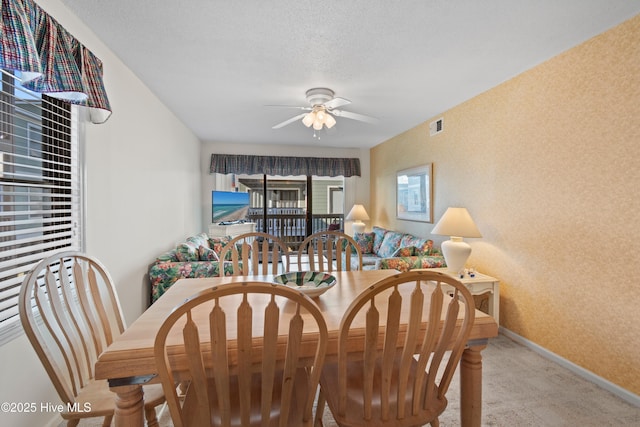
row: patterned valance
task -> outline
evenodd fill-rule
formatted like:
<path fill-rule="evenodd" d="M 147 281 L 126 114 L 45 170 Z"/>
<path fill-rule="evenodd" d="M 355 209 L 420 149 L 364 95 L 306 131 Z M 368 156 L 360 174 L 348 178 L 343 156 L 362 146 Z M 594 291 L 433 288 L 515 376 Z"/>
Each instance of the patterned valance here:
<path fill-rule="evenodd" d="M 89 107 L 90 119 L 93 123 L 104 123 L 112 112 L 104 87 L 102 77 L 102 62 L 63 27 L 32 0 L 1 0 L 0 35 L 0 68 L 20 72 L 23 86 L 28 89 L 67 101 L 71 103 Z"/>
<path fill-rule="evenodd" d="M 283 176 L 301 175 L 306 176 L 342 176 L 346 177 L 361 176 L 360 161 L 356 158 L 329 158 L 307 157 L 265 156 L 212 154 L 210 168 L 211 173 L 231 174 L 261 174 Z"/>

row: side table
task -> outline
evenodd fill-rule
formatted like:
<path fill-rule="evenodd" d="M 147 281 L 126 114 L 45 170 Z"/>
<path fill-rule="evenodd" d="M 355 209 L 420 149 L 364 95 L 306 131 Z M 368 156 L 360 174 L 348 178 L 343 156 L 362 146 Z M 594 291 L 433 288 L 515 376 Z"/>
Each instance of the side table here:
<path fill-rule="evenodd" d="M 488 302 L 488 314 L 494 317 L 495 321 L 499 324 L 499 303 L 500 299 L 499 280 L 493 277 L 476 272 L 474 277 L 470 277 L 467 275 L 463 278 L 445 268 L 435 268 L 430 270 L 432 270 L 441 272 L 457 279 L 465 285 L 472 295 L 481 295 L 487 293 L 491 293 Z"/>

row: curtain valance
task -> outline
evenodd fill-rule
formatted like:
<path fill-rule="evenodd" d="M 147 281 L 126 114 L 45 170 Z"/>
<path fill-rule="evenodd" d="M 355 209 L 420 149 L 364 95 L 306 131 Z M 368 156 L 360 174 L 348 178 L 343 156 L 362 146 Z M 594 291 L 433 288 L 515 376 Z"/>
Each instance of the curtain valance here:
<path fill-rule="evenodd" d="M 307 157 L 267 156 L 212 154 L 210 166 L 210 173 L 233 174 L 262 174 L 284 176 L 296 175 L 313 176 L 342 176 L 346 177 L 361 176 L 360 161 L 356 158 L 329 158 Z"/>
<path fill-rule="evenodd" d="M 103 80 L 102 62 L 63 27 L 32 0 L 1 0 L 0 37 L 0 68 L 21 72 L 21 82 L 25 88 L 73 103 L 89 107 L 90 118 L 93 123 L 104 123 L 112 112 L 104 87 Z"/>

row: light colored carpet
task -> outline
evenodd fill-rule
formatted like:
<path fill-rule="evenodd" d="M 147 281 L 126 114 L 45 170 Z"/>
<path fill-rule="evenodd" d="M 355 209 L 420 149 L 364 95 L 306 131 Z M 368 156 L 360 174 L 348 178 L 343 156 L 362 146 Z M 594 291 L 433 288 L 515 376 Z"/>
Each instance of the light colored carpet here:
<path fill-rule="evenodd" d="M 504 336 L 500 335 L 491 341 L 483 353 L 483 390 L 482 425 L 506 427 L 535 426 L 565 427 L 640 426 L 640 408 L 632 405 L 620 398 Z M 460 426 L 458 377 L 457 373 L 448 392 L 449 406 L 440 419 L 442 427 Z M 160 427 L 172 427 L 168 409 L 164 409 L 160 417 Z M 324 414 L 325 427 L 337 427 L 328 410 Z M 99 427 L 101 422 L 82 421 L 80 427 Z"/>

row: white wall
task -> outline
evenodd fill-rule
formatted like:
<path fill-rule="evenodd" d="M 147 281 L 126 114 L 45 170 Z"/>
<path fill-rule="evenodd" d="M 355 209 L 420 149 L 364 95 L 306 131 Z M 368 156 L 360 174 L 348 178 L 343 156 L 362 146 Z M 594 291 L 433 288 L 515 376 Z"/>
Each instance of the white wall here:
<path fill-rule="evenodd" d="M 148 305 L 149 286 L 146 278 L 148 267 L 156 256 L 190 235 L 202 230 L 201 210 L 196 208 L 201 202 L 200 142 L 96 36 L 57 0 L 37 0 L 39 4 L 103 61 L 105 86 L 113 109 L 112 117 L 103 125 L 88 124 L 85 131 L 87 194 L 87 252 L 97 257 L 106 265 L 116 284 L 127 322 L 131 323 Z M 0 379 L 0 402 L 61 403 L 27 339 L 23 336 L 0 347 Z M 57 425 L 59 418 L 51 414 L 9 414 L 0 412 L 0 425 L 18 427 Z"/>
<path fill-rule="evenodd" d="M 209 224 L 211 215 L 211 190 L 216 189 L 216 181 L 215 174 L 209 174 L 211 154 L 265 155 L 275 155 L 309 157 L 330 157 L 359 158 L 361 166 L 361 177 L 355 177 L 345 178 L 345 190 L 344 197 L 345 215 L 354 203 L 363 204 L 367 210 L 369 206 L 369 194 L 370 158 L 369 149 L 347 148 L 343 149 L 337 148 L 279 145 L 242 144 L 217 142 L 206 142 L 201 145 L 201 166 L 202 174 L 201 187 L 202 191 L 201 196 L 202 204 L 201 208 L 202 226 L 206 230 Z M 351 234 L 351 222 L 345 222 L 345 231 Z"/>

